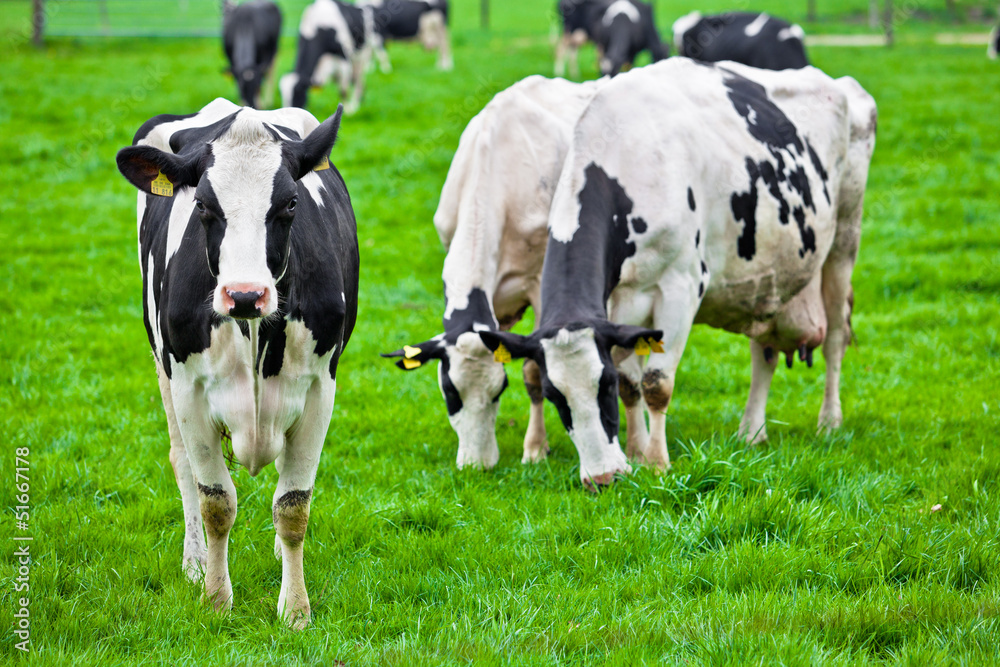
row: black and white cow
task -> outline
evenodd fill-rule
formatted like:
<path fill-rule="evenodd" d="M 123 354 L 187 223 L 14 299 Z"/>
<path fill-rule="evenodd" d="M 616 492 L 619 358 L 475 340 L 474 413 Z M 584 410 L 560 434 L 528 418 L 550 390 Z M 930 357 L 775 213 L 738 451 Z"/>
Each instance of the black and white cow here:
<path fill-rule="evenodd" d="M 529 336 L 480 330 L 484 343 L 502 356 L 532 358 L 541 368 L 544 395 L 553 402 L 580 455 L 580 476 L 587 484 L 604 484 L 629 467 L 618 441 L 618 389 L 626 405 L 628 452 L 658 466 L 669 467 L 664 415 L 673 392 L 675 375 L 691 326 L 697 322 L 750 336 L 754 378 L 742 428 L 751 441 L 762 435 L 766 398 L 779 351 L 808 358 L 821 343 L 827 364 L 826 390 L 819 420 L 821 427 L 836 428 L 843 420 L 838 388 L 841 362 L 850 337 L 851 275 L 858 251 L 863 195 L 874 142 L 876 111 L 873 99 L 850 77 L 834 80 L 814 68 L 769 72 L 726 62 L 717 66 L 674 58 L 615 78 L 599 89 L 579 119 L 553 201 L 541 290 L 542 313 L 536 331 Z M 650 430 L 645 429 L 640 398 L 650 410 Z M 649 355 L 642 369 L 634 352 Z"/>
<path fill-rule="evenodd" d="M 529 306 L 539 313 L 541 274 L 547 236 L 548 212 L 577 116 L 601 83 L 576 83 L 533 75 L 498 94 L 466 127 L 450 168 L 434 218 L 435 228 L 448 251 L 442 272 L 446 305 L 443 320 L 444 333 L 418 345 L 408 346 L 384 356 L 398 359 L 400 369 L 411 370 L 438 359 L 438 378 L 451 423 L 459 438 L 457 466 L 493 467 L 499 458 L 495 427 L 499 399 L 507 384 L 507 376 L 477 335 L 477 330 L 508 330 L 518 322 Z M 524 380 L 532 404 L 524 442 L 523 462 L 541 461 L 548 451 L 538 366 L 529 360 L 524 364 Z"/>
<path fill-rule="evenodd" d="M 390 72 L 392 68 L 389 57 L 384 45 L 386 40 L 396 40 L 400 41 L 419 40 L 426 50 L 438 50 L 437 68 L 448 71 L 453 68 L 448 29 L 448 18 L 449 8 L 447 0 L 358 0 L 358 6 L 371 6 L 374 11 L 374 25 L 375 37 L 373 46 L 375 55 L 383 72 Z"/>
<path fill-rule="evenodd" d="M 669 50 L 662 42 L 656 29 L 652 6 L 639 0 L 559 0 L 558 9 L 563 25 L 563 34 L 557 46 L 555 72 L 558 77 L 564 74 L 567 55 L 570 59 L 571 76 L 579 77 L 578 50 L 588 39 L 594 42 L 599 54 L 599 68 L 602 75 L 616 76 L 626 65 L 631 65 L 640 52 L 648 49 L 654 63 L 669 56 Z"/>
<path fill-rule="evenodd" d="M 987 54 L 990 59 L 997 59 L 998 55 L 1000 52 L 1000 24 L 992 30 L 989 38 Z"/>
<path fill-rule="evenodd" d="M 304 10 L 300 23 L 295 70 L 281 78 L 279 86 L 284 106 L 306 108 L 309 87 L 324 85 L 330 74 L 347 69 L 346 75 L 338 76 L 341 96 L 349 98 L 345 105 L 345 113 L 351 114 L 357 111 L 364 93 L 364 76 L 371 59 L 371 52 L 374 41 L 374 13 L 371 7 L 359 7 L 334 0 L 316 0 Z"/>
<path fill-rule="evenodd" d="M 733 12 L 710 16 L 702 16 L 700 12 L 694 11 L 674 22 L 673 29 L 675 47 L 679 55 L 706 62 L 732 61 L 759 68 L 775 70 L 804 68 L 809 65 L 804 44 L 805 33 L 800 26 L 762 13 L 749 13 Z"/>
<path fill-rule="evenodd" d="M 139 258 L 142 272 L 144 321 L 155 359 L 170 438 L 170 458 L 181 494 L 185 519 L 183 568 L 194 581 L 203 575 L 205 592 L 219 610 L 233 605 L 226 545 L 237 511 L 237 498 L 219 440 L 229 436 L 236 459 L 254 476 L 273 461 L 280 475 L 273 498 L 276 554 L 283 559 L 278 614 L 297 629 L 309 622 L 310 606 L 303 576 L 303 544 L 317 469 L 334 404 L 337 366 L 356 322 L 359 263 L 355 220 L 345 183 L 327 158 L 339 129 L 341 110 L 321 124 L 305 110 L 255 111 L 218 99 L 191 116 L 160 115 L 146 122 L 116 158 L 121 173 L 138 188 Z"/>
<path fill-rule="evenodd" d="M 271 77 L 281 31 L 282 17 L 279 8 L 269 0 L 251 0 L 241 5 L 228 1 L 224 4 L 223 43 L 226 56 L 230 63 L 230 71 L 237 83 L 241 98 L 246 105 L 256 108 L 260 107 L 260 92 L 263 80 L 268 79 L 266 94 L 269 99 L 273 84 Z M 265 103 L 270 104 L 270 99 Z"/>

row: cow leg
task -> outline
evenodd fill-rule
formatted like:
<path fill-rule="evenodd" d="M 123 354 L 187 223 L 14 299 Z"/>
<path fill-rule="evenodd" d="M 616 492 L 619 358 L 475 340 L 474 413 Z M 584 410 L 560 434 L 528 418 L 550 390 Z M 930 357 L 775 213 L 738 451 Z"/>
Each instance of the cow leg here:
<path fill-rule="evenodd" d="M 750 390 L 744 414 L 740 424 L 739 433 L 749 444 L 758 444 L 767 440 L 766 426 L 766 406 L 771 383 L 778 361 L 778 353 L 773 351 L 768 359 L 764 346 L 755 340 L 751 339 L 750 346 L 752 365 L 752 376 Z"/>
<path fill-rule="evenodd" d="M 207 558 L 204 581 L 206 597 L 212 602 L 217 610 L 229 610 L 232 606 L 232 588 L 228 570 L 228 537 L 236 518 L 237 506 L 236 491 L 222 454 L 220 429 L 208 413 L 208 402 L 203 389 L 190 382 L 178 383 L 175 379 L 171 384 L 171 395 L 187 457 L 197 485 L 201 516 L 207 537 Z"/>
<path fill-rule="evenodd" d="M 274 102 L 275 74 L 275 60 L 272 60 L 268 66 L 267 72 L 264 78 L 263 89 L 263 93 L 260 108 L 268 108 L 272 107 Z"/>
<path fill-rule="evenodd" d="M 351 70 L 351 81 L 352 87 L 351 96 L 345 107 L 344 112 L 349 115 L 356 113 L 360 107 L 361 100 L 364 93 L 364 80 L 365 70 L 371 57 L 370 51 L 367 47 L 357 54 L 350 60 Z"/>
<path fill-rule="evenodd" d="M 619 366 L 619 394 L 625 407 L 626 419 L 626 456 L 631 460 L 640 460 L 649 443 L 649 432 L 646 425 L 645 410 L 640 387 L 642 374 L 642 369 L 635 355 L 629 355 Z"/>
<path fill-rule="evenodd" d="M 566 72 L 566 67 L 567 55 L 570 49 L 570 35 L 564 32 L 559 39 L 556 48 L 555 56 L 554 73 L 555 77 L 564 77 Z"/>
<path fill-rule="evenodd" d="M 853 295 L 850 280 L 854 262 L 852 256 L 851 261 L 828 259 L 823 268 L 822 285 L 822 294 L 829 329 L 823 344 L 823 353 L 826 364 L 825 391 L 818 422 L 819 429 L 829 431 L 833 430 L 841 426 L 843 420 L 839 389 L 842 362 L 846 348 L 852 339 L 850 319 L 853 302 Z"/>
<path fill-rule="evenodd" d="M 549 451 L 547 436 L 544 420 L 544 402 L 541 383 L 541 374 L 537 363 L 532 360 L 526 359 L 523 366 L 523 376 L 525 387 L 530 399 L 530 409 L 528 425 L 524 440 L 522 463 L 530 463 L 539 462 L 546 458 Z"/>
<path fill-rule="evenodd" d="M 319 380 L 313 387 L 296 426 L 287 435 L 285 448 L 276 461 L 279 477 L 273 500 L 272 512 L 276 531 L 276 547 L 280 544 L 282 567 L 282 583 L 276 611 L 293 629 L 301 630 L 309 623 L 311 615 L 310 603 L 304 579 L 303 544 L 308 522 L 312 493 L 323 444 L 333 411 L 336 383 L 333 379 L 325 378 Z"/>
<path fill-rule="evenodd" d="M 156 362 L 160 393 L 167 419 L 170 442 L 170 450 L 169 457 L 181 497 L 184 516 L 185 533 L 183 549 L 182 568 L 187 577 L 193 582 L 200 581 L 206 570 L 207 554 L 200 511 L 197 486 L 184 447 L 183 441 L 174 410 L 169 381 L 160 364 Z"/>
<path fill-rule="evenodd" d="M 442 21 L 438 30 L 439 34 L 438 51 L 439 53 L 437 66 L 440 70 L 447 71 L 451 71 L 454 66 L 450 46 L 450 38 L 447 24 Z"/>

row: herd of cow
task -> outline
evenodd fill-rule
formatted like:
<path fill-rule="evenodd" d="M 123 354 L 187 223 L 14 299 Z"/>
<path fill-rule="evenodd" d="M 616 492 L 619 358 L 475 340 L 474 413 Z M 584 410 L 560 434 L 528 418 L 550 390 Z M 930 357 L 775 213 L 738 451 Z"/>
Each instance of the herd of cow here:
<path fill-rule="evenodd" d="M 490 468 L 499 460 L 494 424 L 507 379 L 503 363 L 521 358 L 530 407 L 522 461 L 541 461 L 548 452 L 542 400 L 552 401 L 579 455 L 581 481 L 591 489 L 608 484 L 637 460 L 662 469 L 670 467 L 664 420 L 689 332 L 697 322 L 749 337 L 752 384 L 739 432 L 751 443 L 765 440 L 765 407 L 780 353 L 812 365 L 814 349 L 822 347 L 827 372 L 819 428 L 834 429 L 843 421 L 838 382 L 845 349 L 851 341 L 852 273 L 859 247 L 864 193 L 876 132 L 876 102 L 852 77 L 834 79 L 807 64 L 800 28 L 763 14 L 689 15 L 674 23 L 674 41 L 682 57 L 666 58 L 649 5 L 635 0 L 561 0 L 565 31 L 557 50 L 557 69 L 586 38 L 597 43 L 601 71 L 613 75 L 647 48 L 658 63 L 584 84 L 532 75 L 497 95 L 464 129 L 433 220 L 447 253 L 443 269 L 445 300 L 442 333 L 385 355 L 407 371 L 437 362 L 438 381 L 458 443 L 457 464 Z M 303 545 L 317 469 L 334 404 L 337 366 L 357 322 L 359 259 L 355 219 L 345 182 L 329 158 L 344 106 L 322 124 L 301 107 L 325 57 L 338 58 L 358 81 L 368 63 L 353 56 L 388 39 L 433 35 L 441 67 L 450 67 L 446 1 L 370 0 L 364 6 L 317 0 L 303 14 L 296 71 L 284 79 L 285 108 L 263 112 L 219 99 L 189 115 L 159 115 L 146 122 L 117 157 L 119 171 L 139 189 L 137 215 L 145 326 L 154 355 L 170 436 L 170 456 L 186 516 L 183 567 L 219 609 L 233 605 L 226 549 L 237 508 L 236 492 L 223 452 L 223 439 L 252 476 L 273 461 L 280 475 L 273 499 L 275 549 L 283 568 L 278 613 L 297 629 L 309 622 L 310 608 L 303 575 Z M 245 103 L 255 107 L 263 78 L 272 65 L 281 18 L 267 2 L 254 0 L 226 12 L 224 42 Z M 529 336 L 509 332 L 531 306 L 536 327 Z M 619 397 L 626 408 L 626 448 L 619 444 Z"/>

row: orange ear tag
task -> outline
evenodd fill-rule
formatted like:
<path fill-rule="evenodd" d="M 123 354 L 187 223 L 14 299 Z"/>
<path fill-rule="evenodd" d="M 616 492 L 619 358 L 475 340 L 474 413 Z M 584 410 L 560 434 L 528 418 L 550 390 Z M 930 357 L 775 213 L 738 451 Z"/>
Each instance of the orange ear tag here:
<path fill-rule="evenodd" d="M 406 370 L 411 370 L 420 367 L 422 364 L 422 362 L 416 359 L 404 358 L 402 361 L 403 365 Z"/>
<path fill-rule="evenodd" d="M 173 186 L 170 180 L 160 171 L 157 176 L 150 184 L 150 189 L 153 195 L 168 197 L 173 197 Z"/>
<path fill-rule="evenodd" d="M 650 347 L 645 339 L 640 338 L 636 343 L 634 347 L 634 351 L 636 355 L 643 356 L 648 356 L 650 353 Z"/>
<path fill-rule="evenodd" d="M 659 341 L 652 339 L 647 339 L 652 352 L 659 353 L 664 353 L 665 351 L 663 341 Z"/>
<path fill-rule="evenodd" d="M 498 347 L 494 352 L 494 358 L 496 362 L 501 363 L 506 363 L 511 361 L 512 357 L 508 349 L 501 343 Z"/>
<path fill-rule="evenodd" d="M 324 156 L 322 160 L 314 167 L 313 171 L 320 171 L 325 170 L 330 168 L 330 163 L 328 157 Z"/>

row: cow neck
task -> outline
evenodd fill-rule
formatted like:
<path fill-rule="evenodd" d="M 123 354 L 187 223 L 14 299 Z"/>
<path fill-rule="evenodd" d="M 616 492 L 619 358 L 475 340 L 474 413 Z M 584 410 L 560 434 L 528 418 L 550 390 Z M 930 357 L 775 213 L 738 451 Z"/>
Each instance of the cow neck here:
<path fill-rule="evenodd" d="M 635 254 L 636 248 L 634 241 L 629 241 L 630 228 L 639 233 L 646 230 L 646 224 L 640 217 L 632 216 L 633 203 L 617 180 L 609 176 L 601 167 L 592 163 L 584 170 L 585 182 L 578 196 L 579 204 L 578 225 L 567 240 L 558 238 L 553 233 L 550 220 L 550 234 L 543 270 L 541 292 L 541 327 L 550 327 L 607 318 L 607 301 L 620 279 L 621 266 L 627 258 Z"/>

